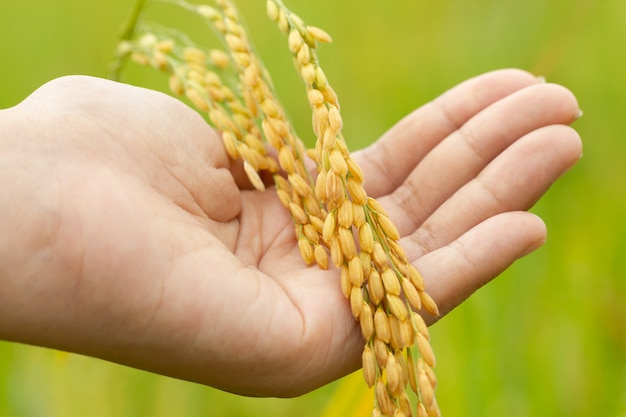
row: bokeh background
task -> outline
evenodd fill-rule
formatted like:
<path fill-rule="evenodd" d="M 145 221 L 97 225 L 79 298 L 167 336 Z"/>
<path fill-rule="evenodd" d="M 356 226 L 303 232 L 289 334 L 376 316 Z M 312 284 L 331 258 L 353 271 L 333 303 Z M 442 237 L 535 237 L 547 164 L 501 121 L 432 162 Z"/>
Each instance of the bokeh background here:
<path fill-rule="evenodd" d="M 571 89 L 577 96 L 585 116 L 574 124 L 584 140 L 584 159 L 556 184 L 533 210 L 545 219 L 549 228 L 549 239 L 542 249 L 519 262 L 432 328 L 432 342 L 438 357 L 438 397 L 444 416 L 582 416 L 626 417 L 626 77 L 626 3 L 622 0 L 506 0 L 444 1 L 408 0 L 380 1 L 292 0 L 287 3 L 309 23 L 325 28 L 334 37 L 334 43 L 321 49 L 322 64 L 341 99 L 346 136 L 352 150 L 366 146 L 407 113 L 468 77 L 502 67 L 520 67 Z M 85 357 L 10 343 L 0 343 L 0 417 L 82 416 L 242 416 L 367 416 L 371 400 L 358 373 L 294 400 L 242 398 L 202 386 L 166 378 Z M 89 2 L 82 0 L 0 0 L 0 109 L 14 105 L 45 81 L 67 74 L 105 75 L 114 53 L 117 36 L 132 7 L 132 1 Z M 300 81 L 295 76 L 283 37 L 265 16 L 263 0 L 237 0 L 257 48 L 273 76 L 280 95 L 300 132 L 309 132 L 310 117 Z M 201 39 L 213 36 L 189 17 L 155 9 L 153 18 L 180 26 Z M 125 74 L 125 81 L 163 90 L 166 81 L 153 71 L 131 66 Z"/>

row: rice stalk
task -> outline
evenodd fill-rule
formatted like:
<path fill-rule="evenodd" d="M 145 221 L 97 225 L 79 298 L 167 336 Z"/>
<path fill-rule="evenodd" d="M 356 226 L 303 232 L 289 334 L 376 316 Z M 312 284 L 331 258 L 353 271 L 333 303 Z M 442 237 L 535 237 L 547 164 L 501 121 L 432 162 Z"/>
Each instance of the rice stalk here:
<path fill-rule="evenodd" d="M 274 91 L 270 76 L 255 52 L 234 3 L 230 0 L 215 0 L 215 6 L 190 4 L 182 0 L 170 1 L 197 15 L 212 28 L 224 45 L 224 49 L 204 50 L 194 45 L 185 35 L 172 30 L 140 25 L 127 30 L 129 36 L 121 41 L 118 50 L 120 59 L 130 58 L 142 65 L 148 65 L 169 75 L 169 87 L 174 94 L 186 97 L 197 109 L 206 114 L 210 123 L 221 132 L 226 151 L 233 159 L 241 158 L 252 185 L 261 191 L 266 189 L 261 172 L 269 172 L 272 176 L 278 198 L 291 216 L 300 254 L 307 264 L 315 263 L 326 270 L 331 263 L 340 270 L 340 287 L 360 325 L 364 343 L 362 359 L 365 383 L 374 390 L 373 416 L 413 416 L 414 412 L 408 392 L 413 391 L 417 399 L 415 413 L 419 416 L 439 416 L 440 412 L 434 393 L 437 382 L 434 371 L 435 357 L 429 341 L 427 326 L 418 311 L 439 315 L 434 299 L 427 294 L 422 276 L 409 261 L 399 242 L 400 233 L 387 212 L 364 188 L 365 175 L 351 155 L 342 133 L 343 122 L 337 95 L 331 86 L 319 62 L 317 51 L 319 44 L 331 42 L 331 37 L 323 29 L 308 25 L 279 0 L 267 0 L 267 14 L 285 36 L 298 73 L 303 81 L 312 112 L 312 125 L 316 140 L 314 149 L 306 150 L 290 122 Z M 316 169 L 312 174 L 307 168 L 307 155 L 315 161 Z M 268 153 L 268 147 L 275 148 L 275 153 Z"/>

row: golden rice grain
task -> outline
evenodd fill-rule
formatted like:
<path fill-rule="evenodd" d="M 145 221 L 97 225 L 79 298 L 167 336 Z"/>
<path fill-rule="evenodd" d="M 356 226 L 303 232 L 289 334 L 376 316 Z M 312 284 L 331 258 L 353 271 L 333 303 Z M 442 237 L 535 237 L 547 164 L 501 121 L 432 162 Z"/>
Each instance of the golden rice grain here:
<path fill-rule="evenodd" d="M 432 367 L 428 366 L 424 366 L 424 368 L 423 369 L 429 380 L 433 389 L 435 389 L 437 385 L 437 380 L 436 376 Z"/>
<path fill-rule="evenodd" d="M 378 406 L 383 414 L 387 415 L 393 410 L 393 406 L 387 390 L 386 384 L 380 379 L 376 383 L 375 395 L 376 393 L 376 399 Z"/>
<path fill-rule="evenodd" d="M 324 270 L 328 269 L 329 264 L 329 260 L 327 251 L 326 250 L 322 245 L 318 244 L 316 244 L 314 250 L 314 257 L 316 262 L 320 268 Z"/>
<path fill-rule="evenodd" d="M 418 346 L 421 356 L 425 362 L 427 364 L 432 367 L 436 366 L 435 365 L 435 357 L 432 348 L 425 337 L 422 333 L 417 333 L 417 342 Z"/>
<path fill-rule="evenodd" d="M 389 240 L 387 241 L 389 249 L 393 255 L 395 255 L 398 263 L 397 264 L 398 269 L 402 271 L 403 275 L 407 275 L 405 270 L 407 256 L 405 251 L 402 247 L 397 240 Z"/>
<path fill-rule="evenodd" d="M 420 296 L 417 290 L 410 281 L 410 280 L 403 276 L 402 281 L 402 290 L 406 298 L 414 309 L 420 310 L 422 305 Z"/>
<path fill-rule="evenodd" d="M 364 177 L 361 169 L 355 161 L 351 158 L 350 158 L 346 161 L 348 165 L 348 171 L 351 177 L 353 177 L 356 181 L 361 183 L 364 181 Z"/>
<path fill-rule="evenodd" d="M 425 289 L 425 285 L 423 279 L 421 275 L 413 265 L 409 264 L 406 265 L 407 275 L 409 279 L 413 285 L 419 292 L 423 292 Z"/>
<path fill-rule="evenodd" d="M 368 223 L 363 223 L 358 229 L 358 238 L 360 249 L 364 252 L 370 254 L 374 249 L 374 238 L 373 233 L 371 227 Z"/>
<path fill-rule="evenodd" d="M 405 346 L 403 338 L 403 333 L 401 329 L 400 322 L 396 316 L 390 315 L 388 317 L 391 333 L 390 344 L 393 350 L 402 350 Z"/>
<path fill-rule="evenodd" d="M 420 395 L 420 397 L 426 408 L 430 408 L 434 402 L 434 391 L 432 386 L 425 372 L 421 371 L 418 376 L 418 384 Z"/>
<path fill-rule="evenodd" d="M 152 63 L 157 69 L 164 70 L 168 67 L 169 63 L 168 62 L 167 55 L 161 51 L 157 50 L 153 52 L 152 57 Z"/>
<path fill-rule="evenodd" d="M 363 349 L 362 358 L 362 366 L 365 380 L 367 384 L 371 389 L 376 381 L 376 364 L 374 355 L 371 349 L 367 346 Z"/>
<path fill-rule="evenodd" d="M 364 277 L 363 270 L 360 258 L 355 256 L 348 261 L 348 270 L 351 282 L 353 286 L 360 287 L 364 284 Z"/>
<path fill-rule="evenodd" d="M 385 367 L 387 388 L 393 393 L 396 391 L 401 384 L 401 371 L 397 363 L 394 355 L 389 352 L 387 362 Z"/>
<path fill-rule="evenodd" d="M 344 256 L 339 242 L 339 238 L 336 236 L 332 236 L 331 239 L 330 247 L 331 259 L 334 265 L 339 268 L 343 265 L 344 260 Z"/>
<path fill-rule="evenodd" d="M 398 229 L 395 225 L 390 219 L 390 218 L 383 214 L 379 213 L 377 219 L 382 230 L 385 235 L 391 240 L 399 240 L 400 236 Z"/>
<path fill-rule="evenodd" d="M 340 177 L 333 171 L 328 171 L 326 178 L 326 198 L 329 203 L 333 206 L 337 206 L 342 203 L 345 199 L 345 193 L 343 183 Z"/>
<path fill-rule="evenodd" d="M 304 64 L 310 61 L 311 57 L 310 54 L 310 50 L 308 47 L 304 46 L 297 51 L 296 56 L 296 61 L 301 64 Z"/>
<path fill-rule="evenodd" d="M 398 397 L 399 409 L 395 412 L 401 412 L 404 414 L 399 414 L 393 416 L 395 417 L 412 417 L 413 415 L 412 409 L 411 402 L 406 392 L 404 392 Z"/>
<path fill-rule="evenodd" d="M 439 315 L 439 311 L 437 305 L 430 295 L 424 291 L 423 291 L 421 292 L 420 293 L 420 297 L 423 305 L 426 311 L 427 311 L 431 314 L 437 316 Z"/>
<path fill-rule="evenodd" d="M 317 88 L 325 88 L 324 92 L 326 101 L 330 103 L 336 105 L 336 96 L 331 99 L 328 95 L 329 88 L 326 88 L 328 85 L 328 81 L 326 76 L 324 72 L 318 65 L 315 69 L 316 76 L 315 81 Z"/>
<path fill-rule="evenodd" d="M 337 221 L 339 226 L 345 228 L 351 228 L 353 224 L 353 213 L 352 204 L 350 200 L 345 200 L 337 207 Z"/>
<path fill-rule="evenodd" d="M 337 132 L 332 129 L 328 127 L 327 128 L 325 123 L 324 126 L 320 126 L 319 130 L 324 132 L 322 139 L 323 150 L 327 152 L 333 149 L 337 142 Z M 328 162 L 330 165 L 330 160 Z M 329 165 L 328 169 L 331 167 Z M 328 154 L 325 155 L 328 156 Z"/>
<path fill-rule="evenodd" d="M 251 165 L 248 161 L 244 161 L 244 170 L 250 180 L 252 184 L 257 190 L 261 191 L 265 191 L 265 185 L 260 177 L 258 173 Z"/>
<path fill-rule="evenodd" d="M 376 241 L 373 248 L 372 253 L 372 258 L 377 267 L 382 270 L 388 268 L 389 264 L 388 258 L 384 249 L 380 243 Z"/>
<path fill-rule="evenodd" d="M 230 59 L 228 55 L 223 51 L 219 49 L 212 49 L 209 53 L 209 57 L 213 64 L 217 67 L 221 69 L 227 68 L 230 64 Z"/>
<path fill-rule="evenodd" d="M 311 188 L 308 188 L 307 195 L 302 198 L 302 203 L 303 207 L 309 216 L 309 220 L 310 222 L 312 217 L 323 217 L 327 214 L 321 209 L 319 202 L 315 197 Z"/>
<path fill-rule="evenodd" d="M 201 111 L 205 112 L 209 112 L 209 107 L 206 100 L 198 90 L 194 88 L 187 88 L 185 92 L 187 97 L 192 103 L 196 107 Z"/>
<path fill-rule="evenodd" d="M 429 332 L 428 328 L 422 316 L 415 312 L 412 312 L 412 317 L 414 325 L 415 324 L 417 332 L 421 333 L 428 341 L 430 339 Z"/>
<path fill-rule="evenodd" d="M 356 256 L 357 254 L 356 246 L 352 230 L 347 228 L 339 227 L 337 230 L 337 234 L 339 239 L 340 247 L 342 251 L 344 258 L 349 260 Z"/>
<path fill-rule="evenodd" d="M 277 19 L 277 25 L 280 31 L 285 34 L 289 31 L 289 23 L 287 20 L 285 12 L 283 10 L 279 10 L 279 11 Z"/>
<path fill-rule="evenodd" d="M 378 335 L 376 335 L 373 342 L 375 355 L 378 366 L 381 369 L 385 367 L 388 356 L 388 342 L 383 341 Z"/>
<path fill-rule="evenodd" d="M 341 289 L 344 296 L 347 300 L 350 296 L 350 294 L 352 287 L 352 286 L 347 265 L 341 265 L 340 268 L 341 269 L 340 278 Z"/>
<path fill-rule="evenodd" d="M 312 26 L 308 26 L 307 28 L 309 32 L 313 37 L 316 40 L 323 43 L 328 43 L 332 42 L 332 38 L 331 37 L 327 32 L 320 28 Z"/>
<path fill-rule="evenodd" d="M 229 155 L 233 158 L 237 158 L 239 155 L 236 144 L 236 136 L 231 132 L 227 131 L 222 133 L 222 140 L 224 144 L 226 150 Z"/>
<path fill-rule="evenodd" d="M 248 47 L 242 40 L 242 39 L 233 34 L 229 33 L 227 33 L 224 38 L 228 46 L 232 51 L 239 52 L 248 52 Z"/>
<path fill-rule="evenodd" d="M 304 40 L 300 34 L 297 30 L 292 30 L 289 32 L 288 39 L 288 45 L 289 49 L 292 53 L 296 53 L 300 50 L 304 43 Z"/>
<path fill-rule="evenodd" d="M 324 222 L 325 221 L 320 218 L 324 215 L 321 211 L 319 215 L 311 215 L 309 216 L 309 220 L 311 224 L 315 229 L 318 233 L 321 236 L 323 229 Z"/>
<path fill-rule="evenodd" d="M 277 21 L 279 16 L 279 11 L 278 7 L 274 1 L 270 0 L 266 2 L 266 11 L 269 18 L 273 21 Z"/>
<path fill-rule="evenodd" d="M 291 193 L 292 187 L 291 185 L 286 178 L 277 175 L 274 178 L 275 185 L 278 190 L 283 190 L 289 193 Z"/>
<path fill-rule="evenodd" d="M 324 97 L 322 93 L 318 90 L 314 89 L 307 91 L 307 96 L 310 104 L 312 105 L 310 106 L 319 106 L 323 104 L 324 102 Z"/>
<path fill-rule="evenodd" d="M 323 240 L 329 243 L 335 234 L 337 225 L 336 212 L 330 212 L 327 216 L 324 222 L 322 236 Z"/>
<path fill-rule="evenodd" d="M 184 48 L 182 58 L 188 63 L 194 63 L 192 62 L 198 63 L 203 68 L 207 60 L 207 56 L 205 52 L 198 48 L 192 46 L 188 46 Z"/>
<path fill-rule="evenodd" d="M 374 213 L 378 214 L 382 214 L 386 216 L 388 216 L 387 212 L 386 211 L 383 207 L 376 199 L 369 197 L 367 203 L 367 205 Z"/>
<path fill-rule="evenodd" d="M 295 192 L 302 197 L 310 196 L 313 192 L 313 191 L 308 181 L 303 178 L 300 174 L 296 173 L 288 174 L 288 180 L 292 185 Z"/>
<path fill-rule="evenodd" d="M 401 286 L 397 276 L 394 271 L 390 268 L 386 268 L 381 272 L 381 277 L 385 291 L 389 295 L 399 296 L 401 293 Z"/>
<path fill-rule="evenodd" d="M 289 209 L 291 214 L 294 220 L 295 221 L 299 224 L 307 224 L 308 222 L 308 217 L 304 210 L 298 205 L 292 202 L 291 204 L 290 202 Z"/>
<path fill-rule="evenodd" d="M 359 254 L 359 259 L 360 259 L 363 271 L 363 274 L 366 280 L 367 280 L 371 273 L 372 267 L 371 255 L 367 252 L 361 251 Z"/>
<path fill-rule="evenodd" d="M 328 111 L 328 117 L 329 123 L 331 128 L 336 132 L 340 131 L 342 129 L 343 123 L 339 110 L 335 105 L 330 105 Z"/>
<path fill-rule="evenodd" d="M 291 198 L 290 194 L 286 191 L 282 190 L 278 189 L 280 190 L 277 190 L 277 195 L 281 204 L 287 208 L 289 208 L 289 207 L 291 203 Z"/>
<path fill-rule="evenodd" d="M 274 100 L 269 98 L 263 100 L 260 104 L 260 108 L 265 115 L 269 118 L 281 118 L 282 114 L 282 111 Z M 246 74 L 246 83 L 251 86 L 254 86 L 258 80 L 258 69 L 251 66 L 248 66 Z"/>
<path fill-rule="evenodd" d="M 315 189 L 315 194 L 319 201 L 325 201 L 326 199 L 326 183 L 327 171 L 322 171 L 320 172 L 319 172 L 316 180 Z"/>
<path fill-rule="evenodd" d="M 277 149 L 280 149 L 283 143 L 282 137 L 271 123 L 270 119 L 264 119 L 262 123 L 262 130 L 266 139 L 271 146 Z"/>
<path fill-rule="evenodd" d="M 313 65 L 311 64 L 307 64 L 301 67 L 300 73 L 301 77 L 307 84 L 311 85 L 315 82 L 316 76 L 315 69 Z"/>
<path fill-rule="evenodd" d="M 307 264 L 311 264 L 314 260 L 314 256 L 313 245 L 312 245 L 304 239 L 298 239 L 298 244 L 300 252 L 301 255 L 303 259 Z"/>
<path fill-rule="evenodd" d="M 385 301 L 388 308 L 392 315 L 401 321 L 407 319 L 408 315 L 408 311 L 403 301 L 396 295 L 388 293 L 385 296 Z"/>
<path fill-rule="evenodd" d="M 374 326 L 377 337 L 385 343 L 389 343 L 391 339 L 391 331 L 388 316 L 380 306 L 376 311 L 374 315 Z"/>
<path fill-rule="evenodd" d="M 408 364 L 406 359 L 402 351 L 399 351 L 394 354 L 395 359 L 401 373 L 402 381 L 402 388 L 401 392 L 406 394 L 406 386 L 408 383 L 409 378 L 408 374 L 409 374 Z M 396 396 L 398 399 L 401 395 L 399 392 Z"/>
<path fill-rule="evenodd" d="M 399 338 L 404 346 L 412 346 L 415 342 L 416 333 L 412 325 L 412 322 L 408 319 L 404 320 L 399 322 L 400 337 Z"/>
<path fill-rule="evenodd" d="M 310 242 L 314 244 L 318 244 L 320 240 L 320 237 L 318 233 L 315 229 L 313 225 L 309 223 L 310 224 L 305 224 L 301 226 L 301 231 L 305 238 L 309 240 Z"/>
<path fill-rule="evenodd" d="M 372 301 L 376 306 L 384 299 L 385 293 L 383 284 L 382 279 L 379 273 L 376 269 L 372 269 L 368 277 L 368 284 L 369 294 Z"/>
<path fill-rule="evenodd" d="M 352 177 L 348 177 L 347 182 L 347 187 L 346 185 L 347 190 L 352 198 L 353 203 L 358 204 L 362 204 L 360 205 L 366 204 L 367 200 L 367 194 L 361 183 Z"/>
<path fill-rule="evenodd" d="M 359 204 L 352 204 L 353 212 L 353 222 L 355 227 L 359 228 L 367 222 L 364 206 Z M 371 225 L 370 228 L 371 230 Z"/>
<path fill-rule="evenodd" d="M 352 286 L 350 294 L 350 300 L 351 310 L 354 317 L 358 318 L 362 310 L 364 302 L 362 289 L 359 287 Z"/>
<path fill-rule="evenodd" d="M 172 91 L 175 95 L 180 95 L 184 94 L 185 90 L 184 84 L 179 75 L 175 73 L 173 73 L 169 76 L 168 81 L 168 86 L 171 92 Z"/>
<path fill-rule="evenodd" d="M 361 312 L 359 316 L 359 321 L 363 338 L 366 340 L 372 339 L 375 330 L 373 321 L 372 310 L 368 303 L 364 303 Z"/>
<path fill-rule="evenodd" d="M 426 409 L 426 408 L 422 402 L 418 402 L 417 407 L 417 416 L 420 417 L 431 417 Z"/>
<path fill-rule="evenodd" d="M 318 138 L 323 135 L 326 127 L 328 123 L 328 110 L 326 106 L 322 105 L 318 105 L 313 108 L 313 113 L 312 117 L 314 132 Z"/>

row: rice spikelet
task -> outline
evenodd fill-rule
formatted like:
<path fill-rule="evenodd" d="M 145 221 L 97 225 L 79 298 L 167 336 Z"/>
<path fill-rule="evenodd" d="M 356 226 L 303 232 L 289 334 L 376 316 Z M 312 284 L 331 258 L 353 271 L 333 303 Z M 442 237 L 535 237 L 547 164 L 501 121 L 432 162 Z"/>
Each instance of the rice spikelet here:
<path fill-rule="evenodd" d="M 168 85 L 173 94 L 186 97 L 222 135 L 224 146 L 231 159 L 240 158 L 251 184 L 260 191 L 267 189 L 262 172 L 271 174 L 278 199 L 292 217 L 299 254 L 307 264 L 314 263 L 326 270 L 332 262 L 340 271 L 340 288 L 350 305 L 353 316 L 359 323 L 364 340 L 363 361 L 364 378 L 368 386 L 373 387 L 375 396 L 373 416 L 413 416 L 406 390 L 413 390 L 417 395 L 416 415 L 440 416 L 434 393 L 437 381 L 433 370 L 435 360 L 426 323 L 416 310 L 438 315 L 437 305 L 426 292 L 423 278 L 409 261 L 399 242 L 400 232 L 380 203 L 368 195 L 364 187 L 365 175 L 352 157 L 342 133 L 344 123 L 337 96 L 320 64 L 317 54 L 318 44 L 332 42 L 330 35 L 318 27 L 308 25 L 279 0 L 266 0 L 267 15 L 287 38 L 287 49 L 293 56 L 296 70 L 304 82 L 307 99 L 311 107 L 313 131 L 316 137 L 315 147 L 307 151 L 297 135 L 275 93 L 267 71 L 254 51 L 238 12 L 232 0 L 215 0 L 215 6 L 193 4 L 178 0 L 174 4 L 195 14 L 215 30 L 224 47 L 205 50 L 193 44 L 184 34 L 143 25 L 126 32 L 133 37 L 121 40 L 117 51 L 121 56 L 168 74 Z M 316 172 L 309 172 L 306 163 L 307 154 L 314 159 L 317 167 Z"/>

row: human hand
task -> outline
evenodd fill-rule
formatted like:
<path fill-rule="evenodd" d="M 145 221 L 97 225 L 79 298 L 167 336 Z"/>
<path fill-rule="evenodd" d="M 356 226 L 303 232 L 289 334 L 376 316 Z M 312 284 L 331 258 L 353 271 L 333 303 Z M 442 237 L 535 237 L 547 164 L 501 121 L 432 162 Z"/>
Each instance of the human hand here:
<path fill-rule="evenodd" d="M 229 160 L 218 137 L 195 112 L 173 99 L 156 92 L 86 77 L 67 77 L 45 85 L 17 107 L 0 112 L 0 206 L 5 207 L 0 226 L 0 338 L 81 353 L 247 395 L 293 396 L 309 391 L 358 368 L 363 344 L 359 329 L 340 290 L 338 270 L 306 266 L 301 259 L 288 214 L 272 191 L 262 193 L 249 188 L 238 165 Z M 579 136 L 567 125 L 575 119 L 579 106 L 565 88 L 542 83 L 523 71 L 506 70 L 487 74 L 464 83 L 405 118 L 372 146 L 354 155 L 366 174 L 366 190 L 383 204 L 402 232 L 402 245 L 427 282 L 427 289 L 445 314 L 520 257 L 539 247 L 545 238 L 545 226 L 538 217 L 525 212 L 581 155 Z"/>

